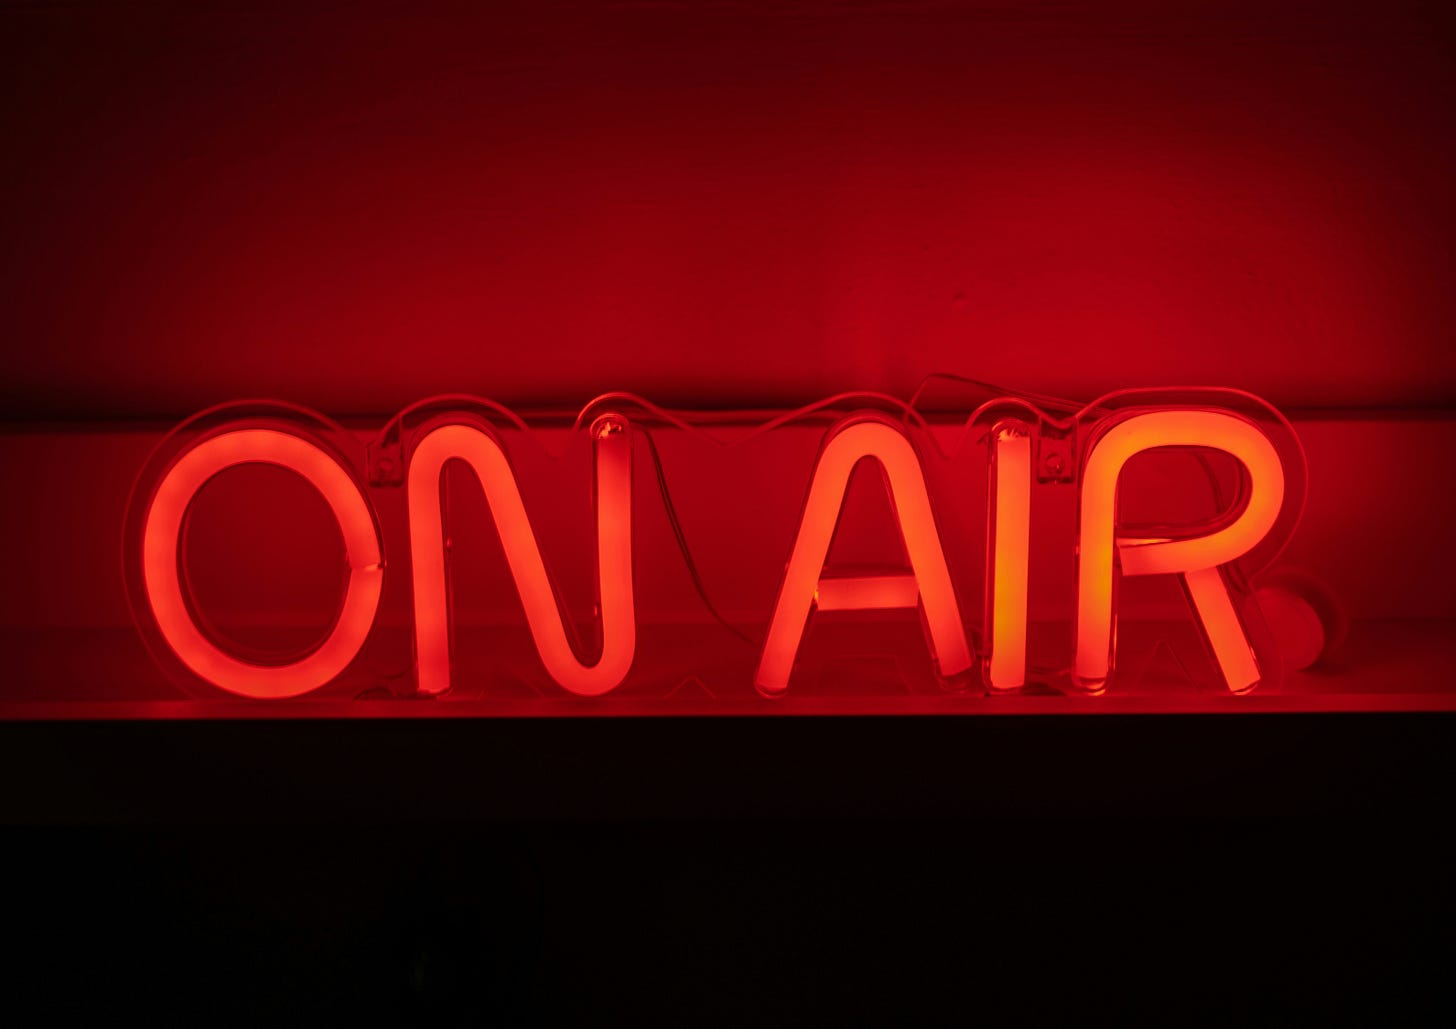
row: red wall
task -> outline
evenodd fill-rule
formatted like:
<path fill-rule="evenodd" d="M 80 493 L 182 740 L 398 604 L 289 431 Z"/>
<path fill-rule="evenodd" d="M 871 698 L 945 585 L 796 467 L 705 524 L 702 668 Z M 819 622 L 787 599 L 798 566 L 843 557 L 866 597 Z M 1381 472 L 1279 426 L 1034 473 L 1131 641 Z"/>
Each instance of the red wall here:
<path fill-rule="evenodd" d="M 0 399 L 11 418 L 173 417 L 239 395 L 282 396 L 337 415 L 383 415 L 434 391 L 468 390 L 515 403 L 580 403 L 604 389 L 630 388 L 685 405 L 774 405 L 853 387 L 908 393 L 927 371 L 954 370 L 1020 387 L 1088 397 L 1121 385 L 1212 384 L 1246 387 L 1284 406 L 1441 406 L 1456 399 L 1453 270 L 1456 65 L 1449 14 L 1395 3 L 941 3 L 848 5 L 800 2 L 612 5 L 331 5 L 38 5 L 7 9 L 0 37 L 1 225 Z"/>

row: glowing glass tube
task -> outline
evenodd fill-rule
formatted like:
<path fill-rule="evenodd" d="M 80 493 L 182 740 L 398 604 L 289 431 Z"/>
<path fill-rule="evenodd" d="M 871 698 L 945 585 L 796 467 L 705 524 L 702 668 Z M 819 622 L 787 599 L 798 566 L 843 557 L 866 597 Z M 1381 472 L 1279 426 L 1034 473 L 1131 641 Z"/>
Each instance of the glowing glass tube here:
<path fill-rule="evenodd" d="M 782 694 L 786 689 L 811 610 L 891 609 L 921 606 L 931 652 L 940 675 L 947 678 L 967 671 L 973 663 L 918 456 L 902 430 L 877 418 L 862 416 L 844 421 L 830 432 L 817 460 L 797 534 L 775 607 L 755 680 L 758 691 L 771 696 Z M 854 466 L 868 457 L 880 464 L 913 572 L 907 576 L 884 576 L 838 579 L 823 577 L 824 566 Z"/>
<path fill-rule="evenodd" d="M 539 655 L 548 673 L 566 691 L 583 696 L 597 696 L 613 690 L 626 676 L 635 656 L 636 632 L 632 569 L 631 438 L 626 419 L 608 414 L 594 422 L 598 573 L 603 649 L 595 664 L 584 664 L 573 651 L 519 488 L 503 447 L 493 435 L 470 424 L 450 423 L 431 429 L 412 450 L 407 473 L 408 506 L 413 579 L 417 680 L 420 693 L 441 694 L 451 687 L 451 654 L 440 480 L 446 462 L 457 459 L 467 462 L 482 487 Z"/>

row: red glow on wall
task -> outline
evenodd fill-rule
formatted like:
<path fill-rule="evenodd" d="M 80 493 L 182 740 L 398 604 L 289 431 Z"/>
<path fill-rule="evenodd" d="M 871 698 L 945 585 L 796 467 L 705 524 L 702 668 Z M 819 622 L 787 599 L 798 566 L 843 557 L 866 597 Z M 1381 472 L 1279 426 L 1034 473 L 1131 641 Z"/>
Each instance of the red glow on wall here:
<path fill-rule="evenodd" d="M 1209 381 L 1249 389 L 1283 408 L 1442 405 L 1456 396 L 1448 240 L 1456 236 L 1456 146 L 1446 120 L 1456 100 L 1447 15 L 1407 3 L 1207 2 L 776 4 L 749 3 L 602 5 L 503 3 L 439 12 L 299 4 L 275 20 L 241 7 L 15 5 L 7 10 L 0 56 L 16 84 L 4 106 L 12 154 L 0 200 L 9 239 L 0 289 L 7 321 L 0 390 L 11 418 L 176 418 L 232 396 L 282 396 L 340 416 L 381 418 L 419 397 L 464 388 L 531 409 L 625 387 L 683 407 L 789 407 L 844 388 L 910 393 L 925 373 L 945 368 L 1085 399 L 1122 386 Z"/>

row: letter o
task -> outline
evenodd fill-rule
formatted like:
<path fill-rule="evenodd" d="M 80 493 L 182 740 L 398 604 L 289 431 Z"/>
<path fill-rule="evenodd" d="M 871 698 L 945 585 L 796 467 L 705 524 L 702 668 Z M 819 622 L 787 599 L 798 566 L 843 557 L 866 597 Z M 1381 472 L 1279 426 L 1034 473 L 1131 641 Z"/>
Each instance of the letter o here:
<path fill-rule="evenodd" d="M 143 579 L 148 602 L 163 639 L 186 667 L 203 679 L 228 692 L 255 699 L 284 699 L 308 693 L 330 682 L 357 656 L 371 628 L 381 595 L 383 572 L 381 542 L 368 502 L 347 469 L 321 447 L 298 436 L 275 429 L 253 428 L 230 431 L 204 440 L 182 455 L 163 476 L 147 508 L 143 533 Z M 273 464 L 297 473 L 318 490 L 328 504 L 343 534 L 349 572 L 343 603 L 328 637 L 307 655 L 293 663 L 277 666 L 249 663 L 224 652 L 198 627 L 184 599 L 179 568 L 180 535 L 187 510 L 198 491 L 212 478 L 230 467 L 252 463 Z"/>

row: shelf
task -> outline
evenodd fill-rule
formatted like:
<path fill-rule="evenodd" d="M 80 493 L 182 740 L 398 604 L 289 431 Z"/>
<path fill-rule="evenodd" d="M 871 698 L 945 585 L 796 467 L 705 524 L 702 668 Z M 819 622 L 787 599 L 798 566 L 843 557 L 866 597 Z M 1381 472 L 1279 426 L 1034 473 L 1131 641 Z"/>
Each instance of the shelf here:
<path fill-rule="evenodd" d="M 924 671 L 883 660 L 884 668 L 871 668 L 872 658 L 836 657 L 809 664 L 802 683 L 781 699 L 767 700 L 752 691 L 750 655 L 728 649 L 708 629 L 681 629 L 671 647 L 658 646 L 640 681 L 604 698 L 573 698 L 541 681 L 530 667 L 509 668 L 497 681 L 436 700 L 391 699 L 375 680 L 355 677 L 312 698 L 265 702 L 214 696 L 192 698 L 164 678 L 132 630 L 10 630 L 0 634 L 0 644 L 11 657 L 12 674 L 0 695 L 0 720 L 106 720 L 550 718 L 623 718 L 705 716 L 817 716 L 1142 715 L 1456 711 L 1456 625 L 1440 619 L 1356 622 L 1336 659 L 1314 669 L 1289 674 L 1278 687 L 1235 697 L 1189 675 L 1172 655 L 1197 652 L 1188 624 L 1128 625 L 1120 642 L 1123 676 L 1104 697 L 1064 696 L 1047 690 L 1002 696 L 941 692 Z M 858 640 L 863 654 L 895 653 L 889 634 L 878 642 L 868 626 L 841 629 Z M 679 670 L 696 663 L 708 670 L 684 679 Z"/>

